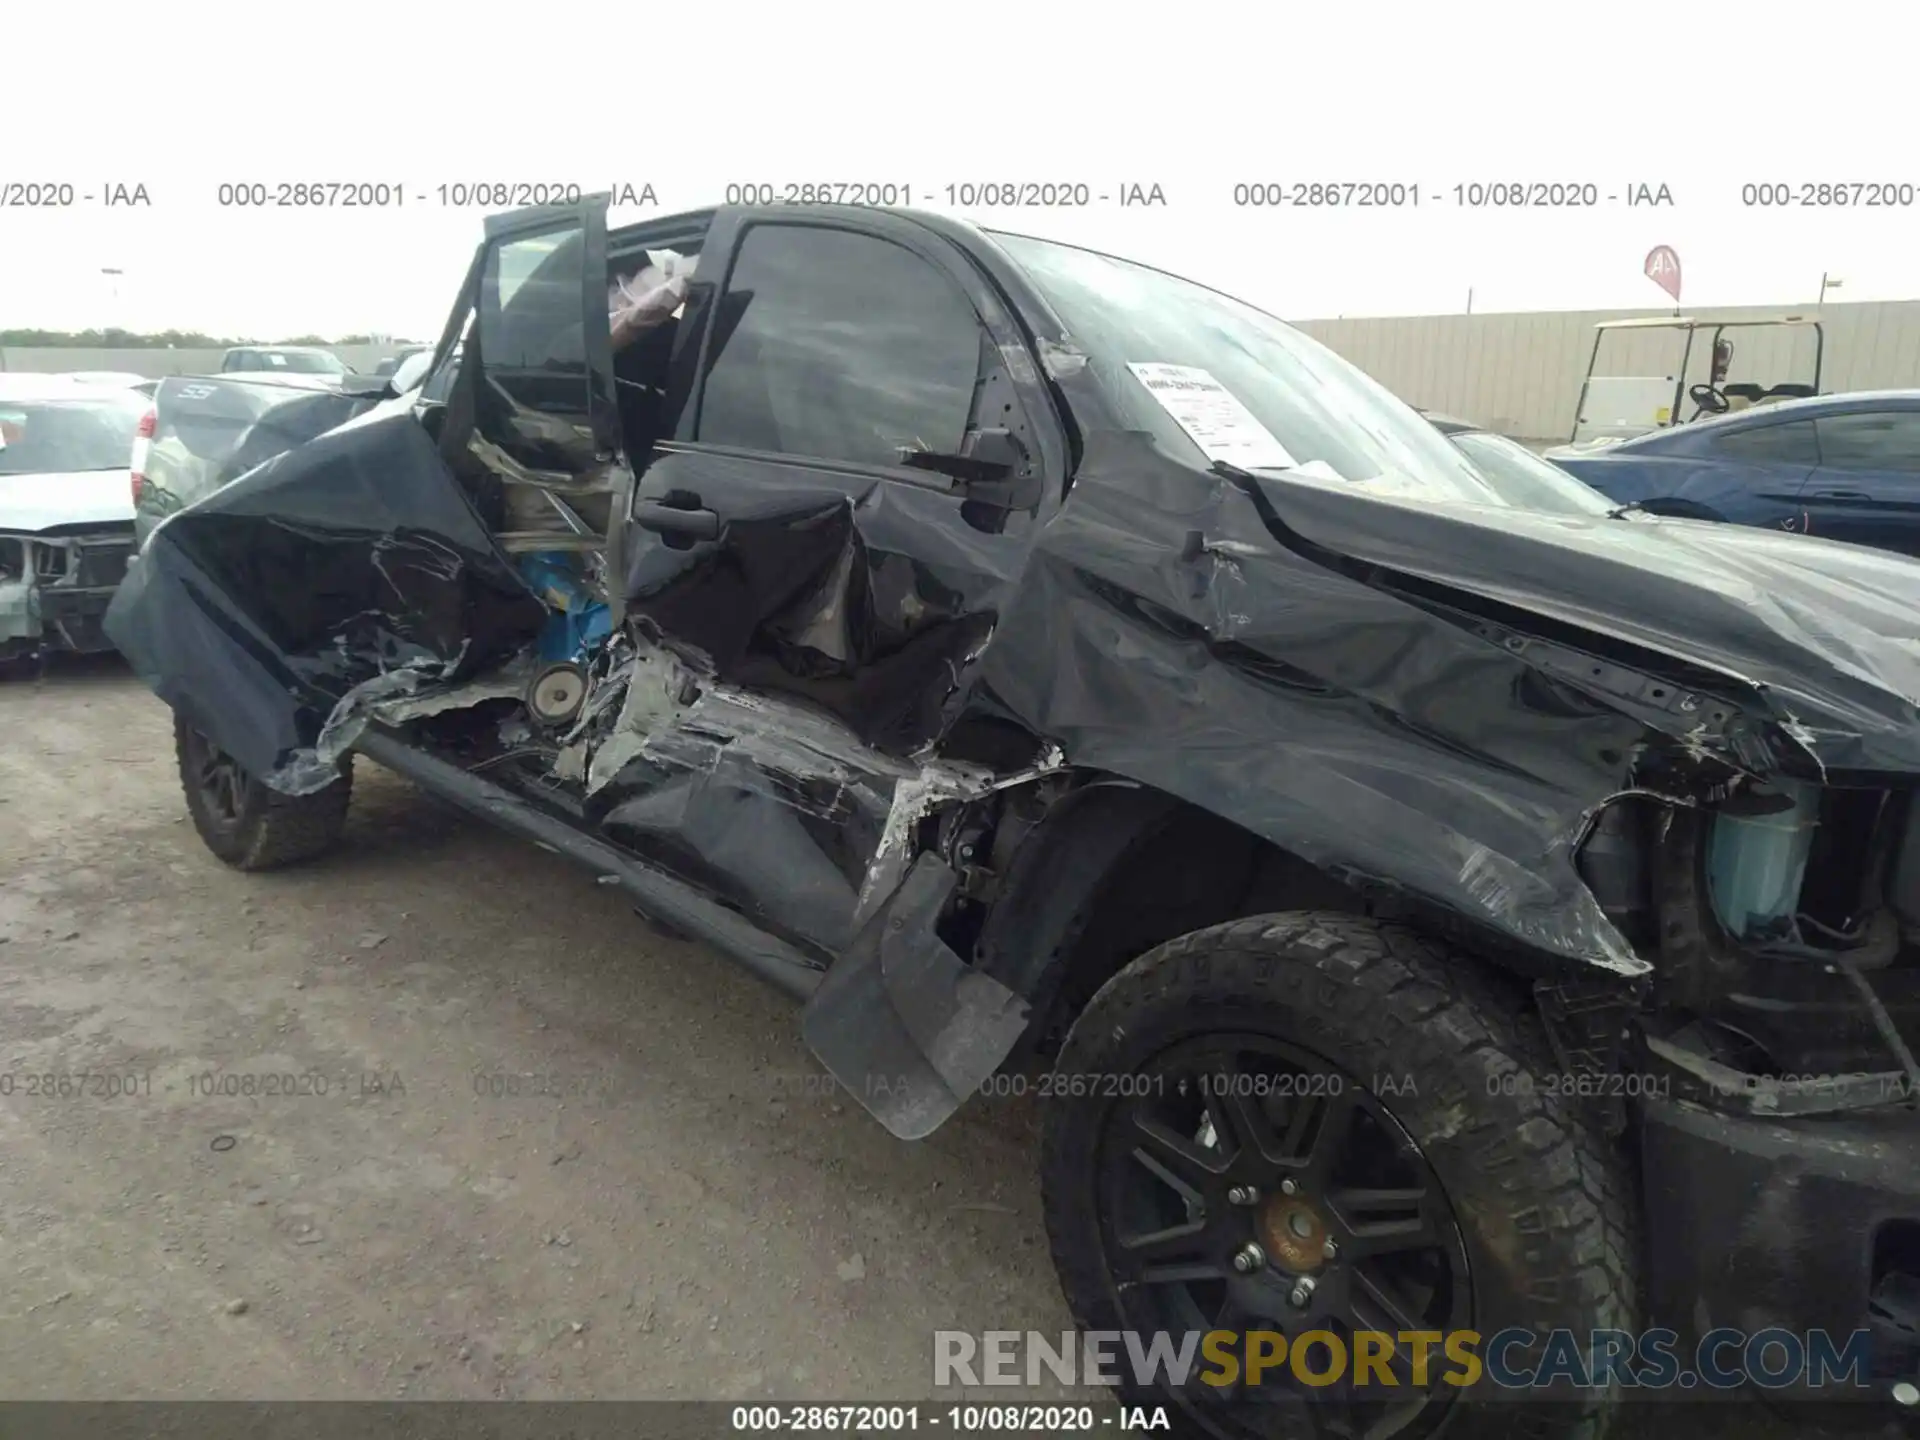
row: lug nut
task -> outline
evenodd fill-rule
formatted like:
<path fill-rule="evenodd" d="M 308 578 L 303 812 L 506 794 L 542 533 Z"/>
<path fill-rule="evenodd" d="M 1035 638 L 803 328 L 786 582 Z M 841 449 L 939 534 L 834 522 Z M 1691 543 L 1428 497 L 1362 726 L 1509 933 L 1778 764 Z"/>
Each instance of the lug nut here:
<path fill-rule="evenodd" d="M 1257 1243 L 1250 1242 L 1233 1255 L 1232 1265 L 1236 1271 L 1243 1274 L 1251 1273 L 1265 1265 L 1266 1257 L 1263 1250 Z"/>
<path fill-rule="evenodd" d="M 1298 1188 L 1295 1182 L 1291 1179 L 1283 1179 L 1280 1186 L 1281 1194 L 1291 1196 L 1296 1194 Z"/>
<path fill-rule="evenodd" d="M 1255 1204 L 1259 1197 L 1259 1193 L 1253 1186 L 1232 1186 L 1227 1193 L 1227 1197 L 1230 1203 L 1236 1206 L 1249 1206 Z"/>
<path fill-rule="evenodd" d="M 1892 1387 L 1892 1398 L 1896 1403 L 1904 1407 L 1913 1407 L 1920 1404 L 1920 1389 L 1908 1382 L 1900 1382 Z"/>
<path fill-rule="evenodd" d="M 1289 1294 L 1290 1303 L 1296 1308 L 1305 1308 L 1310 1300 L 1315 1288 L 1314 1283 L 1310 1278 L 1302 1277 L 1295 1284 Z"/>
<path fill-rule="evenodd" d="M 1338 1253 L 1338 1248 L 1335 1241 L 1329 1239 L 1324 1243 L 1322 1251 L 1323 1258 L 1328 1261 L 1336 1260 Z"/>

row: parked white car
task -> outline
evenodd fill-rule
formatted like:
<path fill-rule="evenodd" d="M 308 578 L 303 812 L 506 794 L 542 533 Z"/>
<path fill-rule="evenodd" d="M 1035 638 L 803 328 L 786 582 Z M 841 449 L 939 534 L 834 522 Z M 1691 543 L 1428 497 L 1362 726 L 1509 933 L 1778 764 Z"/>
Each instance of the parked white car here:
<path fill-rule="evenodd" d="M 159 382 L 132 372 L 93 371 L 64 372 L 65 378 L 88 384 L 136 390 L 151 395 Z"/>
<path fill-rule="evenodd" d="M 133 550 L 133 498 L 128 484 L 129 460 L 137 426 L 149 403 L 140 391 L 66 375 L 0 374 L 0 665 L 32 658 L 49 649 L 88 653 L 111 648 L 99 625 Z"/>

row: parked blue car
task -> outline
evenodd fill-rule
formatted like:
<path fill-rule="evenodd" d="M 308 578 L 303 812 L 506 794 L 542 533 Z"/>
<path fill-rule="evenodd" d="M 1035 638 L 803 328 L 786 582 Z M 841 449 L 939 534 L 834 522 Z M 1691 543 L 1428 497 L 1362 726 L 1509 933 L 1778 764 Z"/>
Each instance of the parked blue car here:
<path fill-rule="evenodd" d="M 1547 452 L 1547 457 L 1617 503 L 1653 512 L 1800 532 L 1920 556 L 1920 389 L 1853 393 L 1779 402 L 1659 431 L 1597 449 L 1569 446 Z"/>

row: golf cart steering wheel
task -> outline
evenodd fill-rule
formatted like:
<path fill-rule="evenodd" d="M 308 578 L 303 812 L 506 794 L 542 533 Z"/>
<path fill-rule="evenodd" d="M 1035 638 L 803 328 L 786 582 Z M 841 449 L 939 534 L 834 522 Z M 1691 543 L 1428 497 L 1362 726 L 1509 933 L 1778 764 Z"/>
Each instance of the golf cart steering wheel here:
<path fill-rule="evenodd" d="M 1689 387 L 1688 396 L 1696 406 L 1694 420 L 1703 414 L 1716 415 L 1727 413 L 1731 409 L 1729 400 L 1721 390 L 1710 384 L 1698 383 Z"/>

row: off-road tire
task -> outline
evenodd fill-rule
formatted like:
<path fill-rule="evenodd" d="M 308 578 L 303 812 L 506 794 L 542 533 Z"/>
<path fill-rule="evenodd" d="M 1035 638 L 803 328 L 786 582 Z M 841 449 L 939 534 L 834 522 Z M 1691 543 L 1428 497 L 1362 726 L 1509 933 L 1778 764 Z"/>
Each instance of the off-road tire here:
<path fill-rule="evenodd" d="M 1419 1093 L 1379 1100 L 1418 1145 L 1453 1206 L 1472 1270 L 1476 1329 L 1484 1339 L 1511 1325 L 1535 1331 L 1633 1329 L 1638 1313 L 1639 1224 L 1628 1161 L 1575 1103 L 1549 1093 L 1548 1078 L 1558 1069 L 1540 1024 L 1522 995 L 1509 995 L 1469 957 L 1447 951 L 1408 929 L 1341 914 L 1296 913 L 1234 921 L 1179 937 L 1136 959 L 1101 987 L 1073 1026 L 1058 1063 L 1061 1077 L 1129 1075 L 1172 1043 L 1207 1032 L 1263 1030 L 1324 1057 L 1354 1076 L 1412 1075 Z M 1113 1099 L 1078 1097 L 1064 1079 L 1045 1107 L 1042 1170 L 1044 1209 L 1053 1258 L 1073 1317 L 1086 1331 L 1124 1329 L 1103 1252 L 1095 1176 L 1101 1116 Z M 1496 1404 L 1453 1416 L 1446 1433 L 1556 1440 L 1597 1440 L 1611 1431 L 1615 1408 L 1606 1397 L 1526 1405 Z M 1128 1389 L 1128 1403 L 1165 1404 L 1180 1433 L 1211 1434 L 1162 1395 Z"/>
<path fill-rule="evenodd" d="M 275 869 L 315 857 L 330 848 L 342 833 L 350 801 L 352 776 L 350 759 L 342 763 L 339 780 L 319 792 L 293 797 L 275 791 L 234 765 L 237 779 L 233 805 L 222 807 L 200 778 L 205 759 L 221 752 L 176 714 L 175 719 L 176 760 L 189 814 L 202 841 L 216 857 L 239 871 L 261 871 Z"/>

